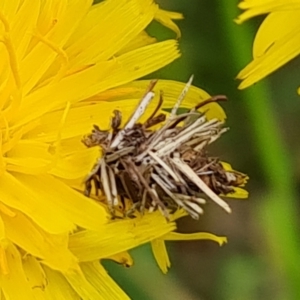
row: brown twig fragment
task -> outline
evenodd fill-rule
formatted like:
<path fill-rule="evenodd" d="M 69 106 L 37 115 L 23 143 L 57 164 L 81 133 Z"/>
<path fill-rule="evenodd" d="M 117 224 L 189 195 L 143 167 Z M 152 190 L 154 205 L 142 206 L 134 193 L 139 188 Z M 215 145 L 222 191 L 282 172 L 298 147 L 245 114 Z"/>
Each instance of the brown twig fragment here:
<path fill-rule="evenodd" d="M 145 210 L 152 211 L 158 208 L 168 220 L 170 211 L 182 208 L 196 219 L 204 212 L 202 206 L 209 198 L 226 211 L 230 212 L 230 206 L 219 196 L 232 193 L 234 188 L 243 184 L 246 176 L 237 172 L 225 170 L 223 166 L 218 159 L 209 157 L 206 151 L 207 146 L 221 136 L 227 129 L 223 127 L 223 123 L 217 119 L 207 120 L 204 114 L 196 110 L 210 103 L 226 100 L 226 96 L 215 96 L 200 103 L 187 113 L 177 116 L 177 111 L 192 82 L 192 76 L 178 99 L 169 116 L 158 112 L 163 103 L 163 94 L 161 93 L 158 105 L 144 124 L 138 122 L 139 118 L 143 115 L 154 96 L 153 89 L 157 81 L 152 82 L 133 113 L 122 129 L 119 128 L 121 121 L 121 112 L 115 111 L 111 123 L 112 130 L 103 131 L 96 124 L 91 133 L 82 139 L 87 147 L 100 146 L 103 154 L 85 180 L 86 188 L 84 194 L 89 197 L 94 185 L 96 192 L 101 191 L 106 197 L 109 210 L 113 216 L 122 199 L 129 199 L 130 207 L 125 209 L 124 216 L 133 216 L 137 210 L 143 214 Z M 150 130 L 153 125 L 160 125 L 158 130 Z"/>

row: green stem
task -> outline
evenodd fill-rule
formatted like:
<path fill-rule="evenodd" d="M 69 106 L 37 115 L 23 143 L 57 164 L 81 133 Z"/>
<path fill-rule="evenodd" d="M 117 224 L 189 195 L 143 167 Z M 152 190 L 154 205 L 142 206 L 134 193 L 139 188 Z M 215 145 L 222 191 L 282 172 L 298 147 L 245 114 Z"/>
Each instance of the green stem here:
<path fill-rule="evenodd" d="M 290 154 L 287 150 L 276 121 L 276 115 L 273 108 L 270 90 L 265 80 L 241 92 L 246 110 L 253 127 L 253 136 L 257 153 L 259 157 L 264 176 L 269 188 L 269 195 L 258 208 L 259 210 L 258 215 L 261 219 L 261 225 L 273 258 L 272 263 L 277 272 L 282 275 L 290 293 L 293 297 L 288 299 L 300 299 L 300 274 L 298 265 L 299 249 L 299 238 L 296 230 L 297 226 L 297 218 L 296 213 L 297 201 Z M 232 61 L 233 67 L 236 72 L 246 65 L 246 63 L 250 61 L 253 36 L 251 29 L 245 23 L 241 26 L 236 25 L 233 20 L 239 13 L 236 7 L 236 1 L 222 0 L 218 2 L 219 12 L 223 22 L 223 33 L 226 37 L 232 54 Z"/>

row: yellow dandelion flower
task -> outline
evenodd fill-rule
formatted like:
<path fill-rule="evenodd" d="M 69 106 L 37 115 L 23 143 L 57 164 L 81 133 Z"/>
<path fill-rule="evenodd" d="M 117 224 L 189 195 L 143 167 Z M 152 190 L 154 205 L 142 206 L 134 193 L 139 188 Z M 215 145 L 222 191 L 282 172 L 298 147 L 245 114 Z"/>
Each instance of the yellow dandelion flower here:
<path fill-rule="evenodd" d="M 188 214 L 197 219 L 203 211 L 200 206 L 206 202 L 200 195 L 191 196 L 174 191 L 174 187 L 166 190 L 162 184 L 159 189 L 152 189 L 166 205 L 171 203 L 166 200 L 167 195 L 176 203 L 174 212 L 167 212 L 162 203 L 149 204 L 153 198 L 149 196 L 149 187 L 153 186 L 150 179 L 149 184 L 142 180 L 147 178 L 138 171 L 149 167 L 151 163 L 147 157 L 142 156 L 148 151 L 155 160 L 156 174 L 151 174 L 158 185 L 163 182 L 172 185 L 172 173 L 179 176 L 174 165 L 169 168 L 169 174 L 163 177 L 159 177 L 168 168 L 167 160 L 175 155 L 177 149 L 165 149 L 173 144 L 169 141 L 165 131 L 163 140 L 167 143 L 161 141 L 155 145 L 162 144 L 166 146 L 162 151 L 161 146 L 155 151 L 155 146 L 146 150 L 144 146 L 150 146 L 142 137 L 149 135 L 149 141 L 155 134 L 160 132 L 159 124 L 166 120 L 159 117 L 167 113 L 160 110 L 156 111 L 157 107 L 172 108 L 178 99 L 182 100 L 181 96 L 185 96 L 180 106 L 187 108 L 193 108 L 198 104 L 201 115 L 205 114 L 202 125 L 191 122 L 197 136 L 187 138 L 189 143 L 196 149 L 199 143 L 206 145 L 218 138 L 223 131 L 218 127 L 225 119 L 224 111 L 214 100 L 222 97 L 211 98 L 205 91 L 195 87 L 176 82 L 159 80 L 154 89 L 150 83 L 151 90 L 145 94 L 145 87 L 149 85 L 149 81 L 136 81 L 118 88 L 106 91 L 88 100 L 101 107 L 101 112 L 94 109 L 90 112 L 96 119 L 99 114 L 111 116 L 115 115 L 110 122 L 114 128 L 113 132 L 105 129 L 110 127 L 108 117 L 97 120 L 92 133 L 84 138 L 84 142 L 88 147 L 101 146 L 101 158 L 91 174 L 87 194 L 105 203 L 114 217 L 123 217 L 118 208 L 120 201 L 115 196 L 130 198 L 131 202 L 120 208 L 123 216 L 130 216 L 135 218 L 118 220 L 118 218 L 107 224 L 102 234 L 89 230 L 80 231 L 70 236 L 70 249 L 81 261 L 88 261 L 110 257 L 125 265 L 130 265 L 131 259 L 123 252 L 147 242 L 151 242 L 153 253 L 161 270 L 166 273 L 170 263 L 164 241 L 173 240 L 183 240 L 206 239 L 213 240 L 221 245 L 226 241 L 226 237 L 219 237 L 209 233 L 199 233 L 185 234 L 175 233 L 176 227 L 176 220 Z M 197 172 L 203 180 L 207 179 L 206 175 L 214 173 L 215 184 L 207 181 L 205 186 L 201 185 L 200 180 L 189 166 L 193 166 L 193 162 L 179 166 L 189 168 L 187 172 L 180 170 L 184 176 L 192 175 L 199 179 L 190 178 L 190 185 L 200 185 L 197 190 L 201 189 L 213 200 L 225 210 L 230 212 L 230 208 L 216 193 L 226 197 L 237 198 L 247 198 L 248 193 L 242 188 L 248 179 L 244 174 L 234 171 L 228 163 L 213 160 L 207 161 L 205 156 L 197 156 L 194 160 L 203 160 L 203 165 L 198 166 Z M 133 112 L 139 112 L 145 110 L 136 126 L 128 127 L 129 121 L 137 117 Z M 138 181 L 142 182 L 144 192 L 133 186 L 127 178 L 131 178 L 134 185 L 134 175 L 139 175 Z M 153 92 L 154 99 L 144 107 L 143 101 L 137 106 L 140 98 L 145 99 Z M 174 126 L 181 114 L 168 124 L 173 128 L 171 140 L 178 140 L 174 134 Z M 150 123 L 154 128 L 139 134 L 142 125 L 146 127 Z M 86 118 L 80 112 L 75 119 L 80 120 L 80 124 L 84 124 Z M 148 185 L 148 194 L 144 204 L 138 195 L 144 195 Z M 125 160 L 131 164 L 131 172 L 127 170 Z M 80 182 L 74 182 L 74 188 L 80 190 Z M 160 90 L 164 91 L 162 104 L 159 94 Z M 179 125 L 179 132 L 182 136 L 184 126 Z M 207 125 L 216 123 L 217 127 L 211 128 Z M 112 243 L 111 241 L 115 235 L 119 238 Z M 97 196 L 99 188 L 102 193 L 101 197 Z M 191 112 L 193 117 L 197 116 L 197 112 Z M 191 128 L 186 128 L 186 132 L 192 132 Z M 131 159 L 137 161 L 136 168 Z M 183 162 L 190 161 L 182 156 Z M 143 158 L 139 164 L 138 155 Z M 212 134 L 209 142 L 207 134 Z M 221 182 L 216 178 L 221 174 Z M 159 120 L 158 124 L 150 120 Z M 203 132 L 204 140 L 199 133 Z M 155 208 L 160 210 L 151 213 Z M 203 128 L 208 127 L 208 132 Z M 121 129 L 116 130 L 119 125 Z"/>
<path fill-rule="evenodd" d="M 255 0 L 244 0 L 238 6 L 245 11 L 238 17 L 237 22 L 240 23 L 254 16 L 268 14 L 257 31 L 253 46 L 253 59 L 236 77 L 242 81 L 239 88 L 246 88 L 264 78 L 300 54 L 299 40 L 300 12 L 300 3 L 296 0 L 287 0 L 275 1 L 265 0 L 261 1 Z"/>
<path fill-rule="evenodd" d="M 108 127 L 109 117 L 114 109 L 121 109 L 125 120 L 135 107 L 145 88 L 145 83 L 133 81 L 170 63 L 180 56 L 176 40 L 157 41 L 146 34 L 145 29 L 154 18 L 180 35 L 179 29 L 172 20 L 181 18 L 180 14 L 161 10 L 152 0 L 108 0 L 92 6 L 92 0 L 3 0 L 0 4 L 0 77 L 1 132 L 0 181 L 0 287 L 3 299 L 103 299 L 129 299 L 106 272 L 98 260 L 109 258 L 128 266 L 133 262 L 126 251 L 147 242 L 153 241 L 153 250 L 163 272 L 169 265 L 164 245 L 165 240 L 210 239 L 222 244 L 226 239 L 203 233 L 182 236 L 173 232 L 176 228 L 175 220 L 186 213 L 180 211 L 171 215 L 169 223 L 159 211 L 129 219 L 111 221 L 105 205 L 83 195 L 81 184 L 99 156 L 99 149 L 85 147 L 80 140 L 89 132 L 94 123 Z M 173 107 L 183 84 L 163 81 L 159 84 L 165 92 L 165 107 Z M 203 90 L 192 88 L 186 98 L 186 107 L 190 108 L 209 97 Z M 225 119 L 224 112 L 215 102 L 207 106 L 209 118 Z"/>

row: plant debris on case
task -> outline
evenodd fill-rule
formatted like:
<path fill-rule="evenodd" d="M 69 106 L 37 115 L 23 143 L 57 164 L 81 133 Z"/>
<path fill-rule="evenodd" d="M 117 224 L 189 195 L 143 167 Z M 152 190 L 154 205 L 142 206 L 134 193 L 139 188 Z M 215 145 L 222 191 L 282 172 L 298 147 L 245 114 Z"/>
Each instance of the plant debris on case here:
<path fill-rule="evenodd" d="M 170 114 L 164 113 L 157 114 L 163 103 L 163 97 L 161 93 L 158 106 L 148 119 L 142 124 L 137 122 L 155 95 L 153 89 L 157 81 L 152 81 L 137 107 L 123 128 L 120 128 L 122 115 L 120 111 L 115 110 L 110 130 L 102 130 L 95 124 L 91 134 L 82 138 L 86 147 L 101 146 L 102 155 L 86 179 L 85 184 L 85 195 L 90 196 L 93 185 L 97 196 L 100 190 L 106 197 L 108 207 L 113 217 L 115 216 L 115 208 L 125 199 L 129 199 L 131 207 L 124 211 L 124 216 L 132 216 L 135 211 L 145 212 L 159 209 L 165 217 L 169 220 L 169 212 L 182 208 L 194 218 L 198 219 L 203 212 L 202 206 L 208 197 L 219 205 L 226 211 L 231 212 L 230 207 L 219 195 L 226 195 L 233 192 L 233 188 L 242 184 L 246 176 L 238 172 L 225 170 L 218 158 L 209 157 L 206 152 L 206 147 L 220 137 L 227 129 L 223 127 L 223 122 L 216 119 L 207 120 L 205 114 L 196 110 L 208 103 L 225 100 L 226 96 L 215 96 L 201 103 L 187 113 L 177 115 L 177 111 L 192 82 L 192 76 L 178 99 Z M 150 129 L 156 125 L 160 125 L 159 129 Z"/>

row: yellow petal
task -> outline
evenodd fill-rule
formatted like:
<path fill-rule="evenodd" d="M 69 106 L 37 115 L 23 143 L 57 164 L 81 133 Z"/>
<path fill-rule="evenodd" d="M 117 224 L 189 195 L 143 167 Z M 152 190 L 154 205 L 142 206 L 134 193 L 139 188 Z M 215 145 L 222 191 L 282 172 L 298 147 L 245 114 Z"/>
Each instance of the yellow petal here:
<path fill-rule="evenodd" d="M 38 261 L 33 257 L 29 255 L 27 255 L 23 260 L 23 266 L 27 279 L 36 299 L 48 299 L 45 292 L 48 283 L 47 280 L 46 275 L 43 269 Z"/>
<path fill-rule="evenodd" d="M 49 84 L 42 87 L 25 97 L 19 114 L 15 117 L 19 125 L 25 124 L 49 111 L 54 110 L 54 108 L 65 108 L 66 102 L 74 103 L 93 95 L 97 92 L 105 89 L 102 83 L 105 78 L 111 73 L 116 64 L 113 60 L 109 62 L 104 62 L 90 67 L 78 73 L 75 73 L 54 84 Z"/>
<path fill-rule="evenodd" d="M 107 222 L 107 214 L 103 208 L 94 201 L 73 190 L 60 181 L 49 175 L 40 175 L 39 177 L 33 176 L 27 176 L 19 174 L 15 176 L 20 179 L 31 191 L 34 191 L 35 196 L 43 200 L 41 204 L 42 205 L 46 206 L 46 210 L 54 209 L 53 217 L 57 219 L 60 214 L 64 220 L 69 220 L 73 223 L 81 227 L 96 230 L 101 229 L 103 224 Z M 50 214 L 48 210 L 48 214 L 43 216 L 46 218 Z"/>
<path fill-rule="evenodd" d="M 300 38 L 300 33 L 298 29 L 291 32 L 285 36 L 277 42 L 272 45 L 264 55 L 255 59 L 238 74 L 237 78 L 243 80 L 239 87 L 241 89 L 245 88 L 251 85 L 260 80 L 266 76 L 270 74 L 292 59 L 299 55 L 300 51 L 300 47 L 298 41 Z"/>
<path fill-rule="evenodd" d="M 10 217 L 3 214 L 2 217 L 5 226 L 7 238 L 30 254 L 41 259 L 46 264 L 55 269 L 63 271 L 77 267 L 76 263 L 76 259 L 69 251 L 67 247 L 68 241 L 68 235 L 52 235 L 44 231 L 37 226 L 29 219 L 21 213 L 16 213 L 15 217 Z"/>
<path fill-rule="evenodd" d="M 76 233 L 70 236 L 69 248 L 80 261 L 85 262 L 109 257 L 120 252 L 125 251 L 141 245 L 172 231 L 176 228 L 176 224 L 173 222 L 167 222 L 164 216 L 158 211 L 150 214 L 147 214 L 140 218 L 116 221 L 103 225 L 102 229 L 98 231 L 93 231 L 87 230 Z"/>
<path fill-rule="evenodd" d="M 83 182 L 83 180 L 91 170 L 100 154 L 98 149 L 95 147 L 93 148 L 85 149 L 69 155 L 60 156 L 54 168 L 49 172 L 58 177 L 66 179 L 74 179 L 81 178 Z M 78 137 L 78 142 L 80 142 L 80 137 Z"/>
<path fill-rule="evenodd" d="M 53 233 L 64 233 L 75 229 L 75 224 L 83 227 L 96 229 L 101 228 L 102 224 L 106 221 L 106 213 L 103 208 L 92 200 L 85 197 L 49 175 L 40 175 L 39 177 L 27 175 L 17 174 L 13 175 L 6 173 L 0 177 L 0 191 L 1 201 L 7 205 L 21 211 L 31 218 L 40 226 L 48 232 Z"/>
<path fill-rule="evenodd" d="M 159 9 L 156 13 L 155 16 L 155 20 L 156 20 L 162 24 L 176 33 L 178 39 L 179 38 L 181 37 L 181 33 L 179 27 L 172 21 L 173 19 L 178 20 L 183 19 L 183 15 L 180 13 Z"/>
<path fill-rule="evenodd" d="M 13 244 L 9 243 L 6 247 L 5 252 L 9 273 L 5 275 L 0 271 L 0 285 L 3 293 L 6 299 L 15 300 L 20 300 L 20 291 L 22 294 L 22 300 L 30 300 L 35 299 L 30 285 L 27 279 L 23 269 L 21 258 L 19 252 Z"/>
<path fill-rule="evenodd" d="M 239 16 L 236 21 L 239 24 L 253 17 L 271 12 L 278 11 L 296 10 L 300 9 L 300 6 L 299 1 L 295 0 L 270 0 L 253 0 L 255 1 L 244 0 L 237 6 L 240 8 L 246 10 L 246 11 Z"/>
<path fill-rule="evenodd" d="M 64 275 L 70 285 L 76 292 L 80 297 L 80 299 L 85 300 L 107 300 L 104 295 L 100 294 L 97 288 L 92 285 L 87 279 L 81 271 L 77 271 L 79 272 L 72 272 L 64 273 Z"/>
<path fill-rule="evenodd" d="M 57 11 L 57 14 L 55 18 L 55 23 L 45 36 L 49 40 L 58 46 L 56 47 L 62 47 L 76 28 L 92 4 L 92 0 L 75 0 L 73 1 L 56 1 L 55 7 Z M 20 73 L 23 83 L 23 89 L 25 96 L 36 85 L 43 75 L 55 60 L 57 56 L 57 52 L 56 52 L 44 43 L 39 42 L 28 54 L 22 61 L 20 68 Z M 36 28 L 38 34 L 39 28 Z"/>
<path fill-rule="evenodd" d="M 31 34 L 36 28 L 36 25 L 40 11 L 40 0 L 27 0 L 22 3 L 20 8 L 15 15 L 12 21 L 11 36 L 12 42 L 15 48 L 16 52 L 17 59 L 21 60 L 25 55 L 30 42 L 32 37 Z M 12 2 L 17 2 L 15 1 L 9 1 Z M 27 17 L 30 15 L 30 18 Z"/>
<path fill-rule="evenodd" d="M 231 193 L 225 194 L 227 195 L 222 195 L 222 197 L 227 197 L 235 199 L 247 199 L 249 196 L 249 192 L 246 190 L 238 187 L 234 187 L 233 190 L 235 190 Z"/>
<path fill-rule="evenodd" d="M 171 265 L 165 243 L 163 239 L 156 239 L 151 242 L 152 251 L 156 260 L 157 263 L 163 273 L 166 274 Z"/>
<path fill-rule="evenodd" d="M 49 300 L 81 300 L 80 296 L 77 294 L 61 273 L 54 271 L 46 266 L 43 266 L 43 268 L 47 278 L 47 285 L 45 291 L 45 292 Z"/>
<path fill-rule="evenodd" d="M 214 235 L 214 234 L 203 232 L 187 234 L 178 233 L 174 232 L 171 232 L 162 237 L 164 241 L 174 241 L 193 240 L 211 240 L 216 242 L 221 246 L 225 243 L 227 243 L 227 238 Z"/>
<path fill-rule="evenodd" d="M 68 144 L 62 141 L 62 153 L 66 152 L 67 153 L 71 151 L 70 147 L 75 147 L 76 151 L 74 154 L 78 155 L 78 151 L 87 151 L 86 148 L 81 141 L 83 136 L 91 132 L 94 123 L 104 130 L 109 129 L 110 118 L 113 116 L 113 110 L 120 110 L 122 114 L 122 124 L 125 123 L 136 107 L 140 98 L 132 99 L 129 98 L 125 100 L 110 102 L 102 101 L 96 104 L 92 105 L 88 102 L 83 105 L 71 109 L 66 120 L 62 134 L 62 139 L 71 139 Z M 61 114 L 60 110 L 55 112 L 52 112 L 42 117 L 39 125 L 27 134 L 27 137 L 33 139 L 44 142 L 52 142 L 56 140 L 57 132 L 59 127 L 58 123 Z M 153 112 L 156 107 L 158 102 L 158 98 L 155 98 L 149 106 L 145 114 L 141 117 L 140 121 L 142 122 L 146 120 L 149 115 Z"/>
<path fill-rule="evenodd" d="M 82 270 L 85 275 L 86 279 L 92 284 L 103 297 L 106 300 L 128 300 L 130 299 L 118 285 L 114 281 L 107 273 L 107 272 L 98 261 L 94 261 L 96 262 L 82 263 L 81 266 Z"/>
<path fill-rule="evenodd" d="M 253 46 L 253 54 L 254 58 L 259 57 L 267 53 L 270 48 L 271 47 L 291 32 L 298 29 L 300 25 L 299 11 L 289 11 L 275 12 L 268 15 L 264 20 L 260 26 L 256 34 Z M 278 24 L 288 24 L 288 26 L 278 26 Z M 276 30 L 273 29 L 276 28 Z"/>
<path fill-rule="evenodd" d="M 4 223 L 2 218 L 0 215 L 0 242 L 6 238 L 6 235 Z"/>
<path fill-rule="evenodd" d="M 39 174 L 48 170 L 51 168 L 51 163 L 53 162 L 53 158 L 49 151 L 49 145 L 37 141 L 27 140 L 22 140 L 7 153 L 7 157 L 4 158 L 5 163 L 6 161 L 8 171 L 13 171 L 28 174 Z"/>
<path fill-rule="evenodd" d="M 14 1 L 1 1 L 0 4 L 0 8 L 3 14 L 4 15 L 5 15 L 8 20 L 12 19 L 16 14 L 19 8 L 21 0 L 18 0 Z"/>
<path fill-rule="evenodd" d="M 172 108 L 174 105 L 185 85 L 185 83 L 178 82 L 169 80 L 159 80 L 153 90 L 156 92 L 156 97 L 159 97 L 159 92 L 163 90 L 163 97 L 164 101 L 163 106 L 165 108 Z M 198 104 L 210 98 L 210 95 L 202 89 L 198 88 L 194 86 L 191 86 L 185 98 L 182 103 L 181 107 L 189 109 L 194 107 Z M 215 103 L 211 103 L 206 105 L 198 110 L 202 112 L 206 112 L 206 115 L 209 120 L 215 118 L 223 121 L 227 118 L 224 111 L 219 104 Z M 132 88 L 131 93 L 137 95 L 140 97 L 144 94 L 145 90 L 149 83 L 149 81 L 143 80 L 139 80 L 141 81 L 136 81 L 122 87 L 120 88 Z"/>
<path fill-rule="evenodd" d="M 147 45 L 153 44 L 158 41 L 157 40 L 155 37 L 151 37 L 151 36 L 146 33 L 148 32 L 142 31 L 142 32 L 138 34 L 138 35 L 122 48 L 119 50 L 117 54 L 118 56 L 127 52 L 143 47 Z"/>
<path fill-rule="evenodd" d="M 8 206 L 19 210 L 29 216 L 38 224 L 43 228 L 47 228 L 48 232 L 57 233 L 67 232 L 75 229 L 75 225 L 58 211 L 56 207 L 51 206 L 46 200 L 42 198 L 43 196 L 35 193 L 35 190 L 31 190 L 22 181 L 12 175 L 8 173 L 4 173 L 0 179 L 0 184 L 1 188 L 0 191 L 1 201 Z M 49 185 L 48 188 L 45 192 L 49 189 Z"/>
<path fill-rule="evenodd" d="M 135 38 L 152 20 L 157 9 L 155 4 L 149 0 L 144 0 L 142 4 L 137 0 L 107 0 L 102 5 L 98 5 L 92 9 L 80 25 L 80 29 L 75 32 L 67 46 L 66 52 L 69 57 L 70 65 L 77 66 L 94 63 L 100 61 L 104 61 L 111 58 L 114 55 L 131 40 Z"/>
<path fill-rule="evenodd" d="M 180 56 L 177 46 L 177 42 L 173 40 L 168 40 L 131 51 L 123 55 L 112 61 L 103 63 L 99 63 L 84 70 L 78 73 L 73 74 L 63 79 L 56 84 L 46 86 L 39 89 L 34 93 L 25 98 L 26 100 L 18 117 L 18 124 L 23 124 L 28 122 L 48 111 L 55 108 L 64 107 L 66 102 L 75 103 L 86 98 L 88 98 L 102 91 L 124 84 L 155 71 L 160 68 L 168 64 Z"/>

